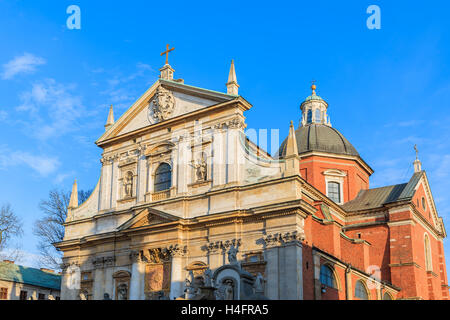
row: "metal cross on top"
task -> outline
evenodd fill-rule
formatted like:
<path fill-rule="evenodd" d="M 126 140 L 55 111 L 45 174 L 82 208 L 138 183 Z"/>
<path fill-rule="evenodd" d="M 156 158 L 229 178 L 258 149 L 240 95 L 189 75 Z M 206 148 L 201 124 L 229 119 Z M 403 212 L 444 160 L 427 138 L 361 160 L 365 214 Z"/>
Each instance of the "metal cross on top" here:
<path fill-rule="evenodd" d="M 419 151 L 416 143 L 414 146 L 414 147 L 416 154 L 416 160 L 418 160 L 418 155 Z"/>
<path fill-rule="evenodd" d="M 166 57 L 165 65 L 166 64 L 168 64 L 168 54 L 176 48 L 173 48 L 169 49 L 169 44 L 167 44 L 166 51 L 162 52 L 161 55 L 162 57 L 165 53 Z"/>

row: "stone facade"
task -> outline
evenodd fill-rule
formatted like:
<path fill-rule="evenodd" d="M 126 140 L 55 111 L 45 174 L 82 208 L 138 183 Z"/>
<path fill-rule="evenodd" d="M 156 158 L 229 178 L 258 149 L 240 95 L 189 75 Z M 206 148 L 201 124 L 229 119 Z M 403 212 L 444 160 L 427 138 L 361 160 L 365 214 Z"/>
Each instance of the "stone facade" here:
<path fill-rule="evenodd" d="M 90 198 L 84 204 L 71 206 L 65 226 L 65 239 L 56 246 L 64 252 L 63 265 L 62 299 L 103 299 L 106 292 L 111 299 L 174 299 L 185 296 L 186 278 L 192 272 L 193 280 L 204 281 L 204 272 L 209 269 L 215 272 L 229 262 L 229 248 L 238 248 L 236 258 L 243 270 L 256 277 L 259 273 L 264 279 L 264 295 L 270 299 L 355 299 L 355 288 L 363 283 L 369 299 L 396 298 L 447 298 L 448 294 L 442 243 L 445 231 L 431 204 L 428 223 L 412 200 L 396 205 L 363 211 L 347 211 L 344 204 L 356 199 L 360 191 L 369 188 L 369 178 L 373 171 L 360 157 L 317 153 L 298 154 L 293 126 L 287 141 L 287 153 L 278 158 L 272 157 L 245 137 L 245 112 L 253 106 L 239 95 L 233 63 L 230 73 L 227 94 L 185 85 L 183 80 L 174 80 L 165 73 L 171 67 L 166 65 L 159 80 L 113 124 L 109 115 L 105 133 L 95 143 L 103 149 L 100 179 Z M 424 263 L 415 237 L 426 229 L 432 242 L 433 272 L 421 275 Z M 340 182 L 341 204 L 330 200 L 326 184 L 331 181 Z M 322 266 L 328 266 L 333 274 L 334 285 L 324 286 Z M 327 104 L 311 100 L 321 106 L 321 125 L 331 126 L 326 114 Z M 402 259 L 395 252 L 400 236 L 408 249 L 402 249 Z M 418 185 L 417 197 L 428 186 L 425 175 Z M 69 270 L 77 270 L 80 286 L 72 286 L 74 273 Z M 432 284 L 433 290 L 418 289 L 424 283 Z M 404 277 L 406 267 L 411 269 L 409 278 Z M 373 266 L 378 266 L 379 274 L 373 275 Z M 307 116 L 303 114 L 303 125 L 307 125 Z M 303 104 L 304 112 L 312 110 Z"/>

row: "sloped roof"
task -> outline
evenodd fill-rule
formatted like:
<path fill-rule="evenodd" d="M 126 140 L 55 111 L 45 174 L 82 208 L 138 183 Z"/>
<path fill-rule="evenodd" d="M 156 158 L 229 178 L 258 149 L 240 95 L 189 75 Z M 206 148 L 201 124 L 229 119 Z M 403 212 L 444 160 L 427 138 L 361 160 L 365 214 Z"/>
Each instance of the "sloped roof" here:
<path fill-rule="evenodd" d="M 342 208 L 348 212 L 366 210 L 378 208 L 390 203 L 409 200 L 413 197 L 417 183 L 418 183 L 424 172 L 422 171 L 414 174 L 408 183 L 394 185 L 360 191 L 355 199 L 344 204 Z"/>
<path fill-rule="evenodd" d="M 39 269 L 27 267 L 5 262 L 0 262 L 0 280 L 10 281 L 20 283 L 52 289 L 57 290 L 61 290 L 61 275 L 51 273 L 51 272 L 42 271 Z"/>

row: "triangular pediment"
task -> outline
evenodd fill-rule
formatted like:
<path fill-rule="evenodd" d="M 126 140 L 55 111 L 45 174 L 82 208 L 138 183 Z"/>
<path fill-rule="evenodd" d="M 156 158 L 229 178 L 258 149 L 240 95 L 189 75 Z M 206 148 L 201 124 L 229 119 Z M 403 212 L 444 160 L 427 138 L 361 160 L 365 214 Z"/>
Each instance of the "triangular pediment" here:
<path fill-rule="evenodd" d="M 145 208 L 119 227 L 118 230 L 120 231 L 134 229 L 151 226 L 169 223 L 174 222 L 179 220 L 179 218 L 170 214 L 151 208 Z"/>
<path fill-rule="evenodd" d="M 425 211 L 429 211 L 431 220 L 430 222 L 436 229 L 445 234 L 445 229 L 442 220 L 442 218 L 438 216 L 438 213 L 435 204 L 434 200 L 426 173 L 423 171 L 417 184 L 415 188 L 415 193 L 422 189 L 424 192 L 425 207 Z M 416 206 L 417 204 L 417 200 L 419 200 L 418 205 L 423 210 L 422 198 L 416 200 Z"/>
<path fill-rule="evenodd" d="M 174 118 L 208 107 L 236 99 L 238 97 L 222 93 L 186 85 L 179 81 L 172 81 L 160 79 L 153 84 L 96 142 L 99 145 L 106 141 L 146 127 L 149 127 Z"/>

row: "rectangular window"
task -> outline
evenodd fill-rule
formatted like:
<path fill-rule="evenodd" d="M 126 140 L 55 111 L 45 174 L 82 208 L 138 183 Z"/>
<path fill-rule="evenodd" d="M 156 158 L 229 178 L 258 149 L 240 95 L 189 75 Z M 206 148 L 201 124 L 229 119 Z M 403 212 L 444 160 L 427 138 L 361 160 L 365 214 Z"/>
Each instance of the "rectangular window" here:
<path fill-rule="evenodd" d="M 45 300 L 45 294 L 39 293 L 38 296 L 38 300 Z"/>
<path fill-rule="evenodd" d="M 328 182 L 328 194 L 327 196 L 336 203 L 340 203 L 341 201 L 340 188 L 340 184 L 337 182 Z"/>
<path fill-rule="evenodd" d="M 8 288 L 6 288 L 2 287 L 1 289 L 0 287 L 0 300 L 6 300 L 8 297 Z"/>
<path fill-rule="evenodd" d="M 20 300 L 27 300 L 27 291 L 22 291 L 24 290 L 20 291 Z"/>

